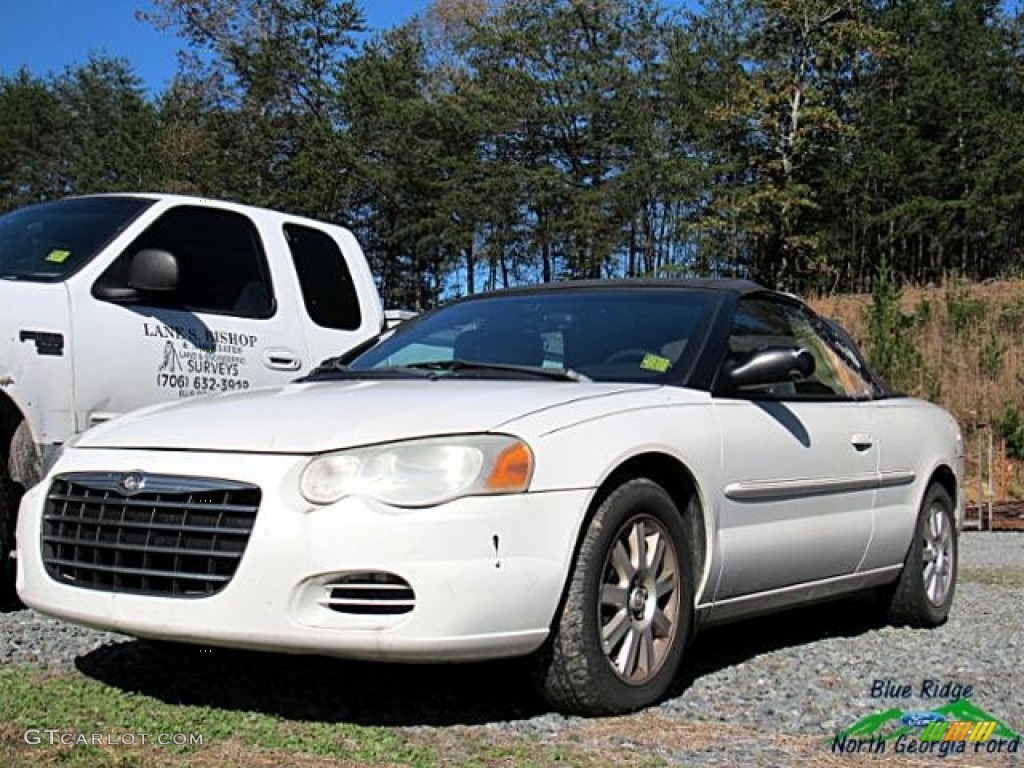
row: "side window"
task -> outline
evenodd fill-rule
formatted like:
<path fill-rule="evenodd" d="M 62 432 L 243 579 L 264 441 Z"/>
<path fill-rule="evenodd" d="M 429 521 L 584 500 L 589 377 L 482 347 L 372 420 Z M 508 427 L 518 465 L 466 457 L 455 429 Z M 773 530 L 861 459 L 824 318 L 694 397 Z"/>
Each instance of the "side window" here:
<path fill-rule="evenodd" d="M 111 266 L 100 278 L 97 285 L 109 289 L 130 291 L 131 259 L 142 249 L 166 250 L 175 256 L 179 267 L 179 288 L 166 296 L 146 296 L 139 299 L 146 304 L 159 302 L 159 306 L 188 311 L 233 315 L 252 318 L 266 318 L 273 315 L 275 307 L 264 253 L 259 235 L 253 223 L 243 214 L 221 209 L 196 206 L 181 206 L 169 210 L 148 228 Z"/>
<path fill-rule="evenodd" d="M 341 330 L 355 330 L 361 325 L 361 315 L 358 295 L 343 255 L 334 240 L 324 232 L 308 227 L 290 223 L 284 225 L 284 231 L 298 277 L 305 305 L 310 318 L 319 326 Z"/>
<path fill-rule="evenodd" d="M 873 391 L 872 385 L 837 353 L 815 328 L 811 315 L 796 305 L 760 298 L 741 299 L 728 342 L 728 352 L 725 365 L 740 364 L 758 350 L 773 347 L 808 350 L 815 359 L 815 373 L 807 379 L 764 386 L 744 387 L 738 394 L 759 395 L 783 399 L 824 399 L 869 397 Z"/>

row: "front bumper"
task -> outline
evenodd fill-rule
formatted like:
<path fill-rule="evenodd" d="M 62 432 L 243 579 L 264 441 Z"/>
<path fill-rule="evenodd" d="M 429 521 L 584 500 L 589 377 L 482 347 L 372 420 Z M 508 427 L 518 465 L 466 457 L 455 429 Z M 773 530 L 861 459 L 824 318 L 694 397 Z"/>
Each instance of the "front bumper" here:
<path fill-rule="evenodd" d="M 354 497 L 327 507 L 314 507 L 298 495 L 298 477 L 307 459 L 294 456 L 71 449 L 62 458 L 53 472 L 134 471 L 235 480 L 259 485 L 264 495 L 248 545 L 232 580 L 219 593 L 203 598 L 167 597 L 100 591 L 60 583 L 47 575 L 42 558 L 39 532 L 49 484 L 48 479 L 25 495 L 19 517 L 17 589 L 22 600 L 31 608 L 77 623 L 143 637 L 210 645 L 385 660 L 450 661 L 521 655 L 536 649 L 546 638 L 561 596 L 577 537 L 592 489 L 467 498 L 429 509 L 405 510 Z M 409 583 L 415 596 L 411 612 L 392 615 L 343 614 L 326 606 L 327 586 L 338 576 L 355 572 L 393 573 Z"/>

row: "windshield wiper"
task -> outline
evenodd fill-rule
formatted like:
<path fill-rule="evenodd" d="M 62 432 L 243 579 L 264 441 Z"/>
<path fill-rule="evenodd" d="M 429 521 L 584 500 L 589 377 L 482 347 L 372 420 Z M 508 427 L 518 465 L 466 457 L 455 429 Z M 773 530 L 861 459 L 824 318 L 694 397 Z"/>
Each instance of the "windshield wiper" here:
<path fill-rule="evenodd" d="M 20 271 L 22 272 L 0 273 L 0 278 L 8 280 L 41 279 L 51 279 L 58 276 L 51 272 L 39 271 Z"/>
<path fill-rule="evenodd" d="M 371 379 L 402 379 L 426 377 L 433 378 L 436 372 L 487 372 L 540 378 L 559 381 L 590 382 L 590 378 L 571 369 L 521 365 L 476 362 L 457 359 L 451 360 L 429 361 L 396 366 L 385 366 L 373 368 L 350 368 L 343 362 L 348 356 L 342 356 L 325 360 L 315 369 L 308 374 L 295 380 L 297 383 L 328 380 Z"/>
<path fill-rule="evenodd" d="M 401 367 L 418 370 L 460 372 L 465 371 L 500 372 L 518 374 L 560 381 L 587 382 L 592 380 L 572 369 L 564 368 L 548 368 L 537 366 L 478 362 L 458 359 L 407 364 Z"/>
<path fill-rule="evenodd" d="M 337 361 L 333 361 L 328 365 L 323 365 L 304 376 L 295 379 L 293 383 L 308 383 L 324 381 L 359 380 L 387 380 L 424 378 L 431 377 L 430 372 L 392 366 L 376 368 L 353 369 Z"/>
<path fill-rule="evenodd" d="M 315 376 L 319 374 L 346 371 L 348 366 L 343 361 L 345 356 L 337 356 L 324 360 L 316 367 L 307 374 L 304 378 Z"/>

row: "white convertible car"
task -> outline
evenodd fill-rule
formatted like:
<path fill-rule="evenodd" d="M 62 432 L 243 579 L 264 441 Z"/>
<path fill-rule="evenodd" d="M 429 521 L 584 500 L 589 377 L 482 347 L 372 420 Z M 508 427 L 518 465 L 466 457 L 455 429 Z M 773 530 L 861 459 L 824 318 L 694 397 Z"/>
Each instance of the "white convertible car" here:
<path fill-rule="evenodd" d="M 471 297 L 411 320 L 367 348 L 327 363 L 296 384 L 145 409 L 92 429 L 79 438 L 24 500 L 18 533 L 18 591 L 29 607 L 82 624 L 172 642 L 405 661 L 448 661 L 526 655 L 542 696 L 562 710 L 593 714 L 629 711 L 658 699 L 676 675 L 689 640 L 699 627 L 872 588 L 893 622 L 922 626 L 942 624 L 953 600 L 963 479 L 963 446 L 956 420 L 935 405 L 890 392 L 868 368 L 849 336 L 793 298 L 741 281 L 568 283 Z"/>

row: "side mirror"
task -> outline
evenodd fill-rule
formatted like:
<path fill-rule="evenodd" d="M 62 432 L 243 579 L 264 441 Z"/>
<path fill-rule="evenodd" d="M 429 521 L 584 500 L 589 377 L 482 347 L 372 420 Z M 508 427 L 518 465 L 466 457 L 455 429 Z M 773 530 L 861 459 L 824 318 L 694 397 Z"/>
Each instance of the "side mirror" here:
<path fill-rule="evenodd" d="M 733 389 L 752 386 L 763 386 L 784 383 L 808 378 L 815 372 L 815 361 L 813 356 L 808 350 L 777 347 L 769 347 L 757 351 L 746 361 L 726 371 L 726 380 Z"/>
<path fill-rule="evenodd" d="M 131 287 L 141 293 L 164 293 L 176 290 L 179 284 L 179 265 L 175 255 L 168 251 L 157 249 L 143 249 L 134 255 L 131 262 L 129 283 Z"/>

